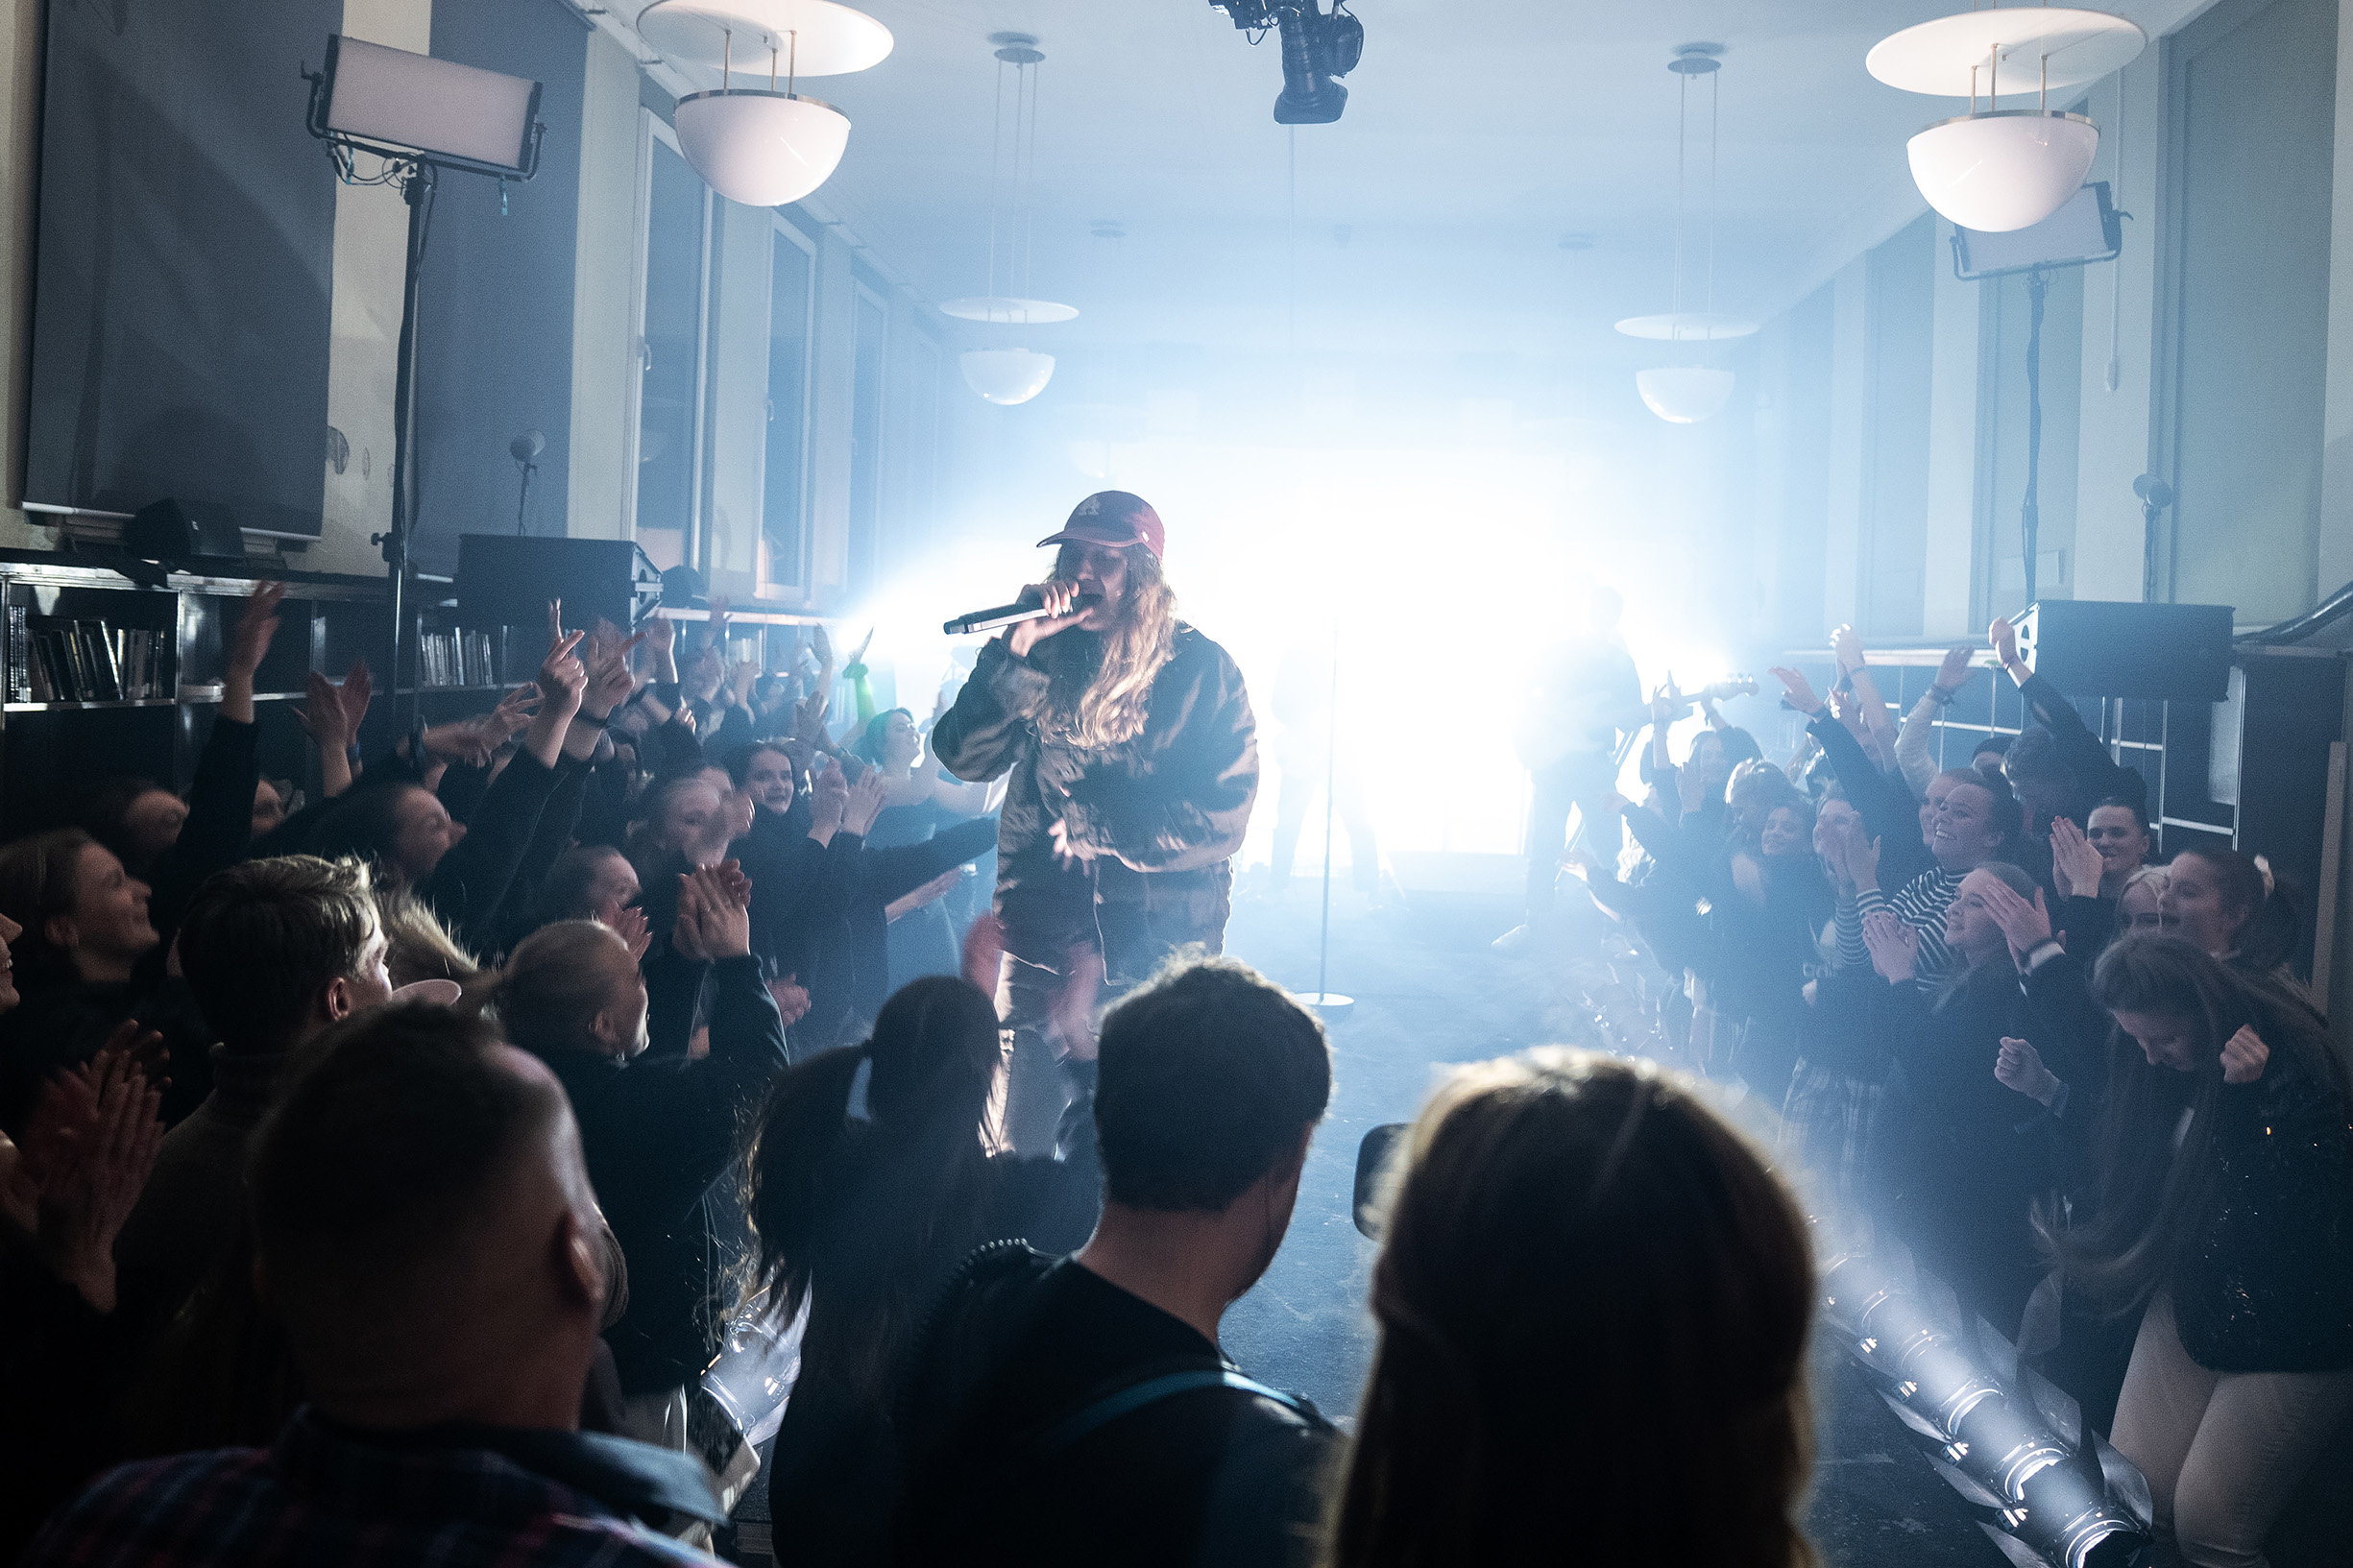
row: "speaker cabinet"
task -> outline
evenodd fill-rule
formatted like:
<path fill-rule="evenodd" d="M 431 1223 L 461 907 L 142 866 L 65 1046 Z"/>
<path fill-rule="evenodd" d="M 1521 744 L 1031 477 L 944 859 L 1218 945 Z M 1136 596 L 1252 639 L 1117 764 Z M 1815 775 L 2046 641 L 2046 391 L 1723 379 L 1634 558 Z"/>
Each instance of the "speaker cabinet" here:
<path fill-rule="evenodd" d="M 2220 702 L 2227 693 L 2232 652 L 2233 610 L 2227 606 L 2061 600 L 2037 602 L 2016 621 L 2021 658 L 2063 693 L 2073 696 L 2195 702 Z"/>
<path fill-rule="evenodd" d="M 562 599 L 566 625 L 583 628 L 601 618 L 629 629 L 660 601 L 661 575 L 634 541 L 469 534 L 460 536 L 456 587 L 459 621 L 472 626 L 545 626 L 547 600 Z"/>

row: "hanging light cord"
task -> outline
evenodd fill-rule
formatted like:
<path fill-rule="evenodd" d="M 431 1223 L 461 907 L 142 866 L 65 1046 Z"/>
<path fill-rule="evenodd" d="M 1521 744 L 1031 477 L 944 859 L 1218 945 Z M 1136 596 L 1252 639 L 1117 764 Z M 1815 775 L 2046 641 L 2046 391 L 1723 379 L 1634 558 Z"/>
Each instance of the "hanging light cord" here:
<path fill-rule="evenodd" d="M 1295 124 L 1287 128 L 1287 260 L 1289 350 L 1296 354 L 1297 343 L 1297 176 L 1296 164 L 1297 128 Z"/>
<path fill-rule="evenodd" d="M 1672 296 L 1674 316 L 1670 330 L 1672 339 L 1679 341 L 1682 330 L 1682 292 L 1684 274 L 1684 231 L 1686 175 L 1686 114 L 1688 76 L 1678 74 L 1678 144 Z"/>
<path fill-rule="evenodd" d="M 1713 329 L 1713 291 L 1718 206 L 1718 135 L 1721 71 L 1710 72 L 1710 205 L 1707 287 L 1707 325 L 1703 335 L 1711 338 Z"/>
<path fill-rule="evenodd" d="M 1031 265 L 1034 236 L 1036 125 L 1038 95 L 1036 76 L 1039 61 L 1031 61 L 1021 66 L 1022 78 L 1027 84 L 1028 110 L 1028 133 L 1022 179 L 1023 201 L 1022 238 L 1023 249 L 1020 283 L 1022 298 L 1031 298 Z"/>
<path fill-rule="evenodd" d="M 990 215 L 987 255 L 987 295 L 992 301 L 996 296 L 996 267 L 998 255 L 998 221 L 1002 199 L 1003 134 L 1004 129 L 1003 94 L 1005 63 L 1000 60 L 996 76 L 996 99 L 992 120 L 992 164 L 990 187 Z"/>

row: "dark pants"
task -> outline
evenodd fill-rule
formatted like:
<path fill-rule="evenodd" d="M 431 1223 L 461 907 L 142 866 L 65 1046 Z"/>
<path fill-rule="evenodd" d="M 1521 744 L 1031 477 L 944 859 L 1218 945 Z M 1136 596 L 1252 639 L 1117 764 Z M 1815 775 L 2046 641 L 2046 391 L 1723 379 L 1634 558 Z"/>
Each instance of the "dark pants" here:
<path fill-rule="evenodd" d="M 1314 801 L 1323 792 L 1324 769 L 1318 765 L 1283 770 L 1272 853 L 1273 877 L 1277 886 L 1287 882 L 1293 872 L 1299 838 Z M 1332 807 L 1346 828 L 1350 847 L 1353 884 L 1362 892 L 1373 893 L 1379 886 L 1378 847 L 1373 828 L 1365 807 L 1361 785 L 1353 770 L 1344 765 L 1332 771 Z"/>
<path fill-rule="evenodd" d="M 1615 762 L 1610 754 L 1569 755 L 1542 769 L 1532 771 L 1533 789 L 1525 837 L 1527 863 L 1527 919 L 1540 923 L 1552 914 L 1561 856 L 1567 846 L 1567 822 L 1572 806 L 1582 811 L 1581 837 L 1599 814 L 1596 803 L 1614 785 Z M 1616 833 L 1604 832 L 1607 852 L 1614 854 L 1620 843 Z"/>

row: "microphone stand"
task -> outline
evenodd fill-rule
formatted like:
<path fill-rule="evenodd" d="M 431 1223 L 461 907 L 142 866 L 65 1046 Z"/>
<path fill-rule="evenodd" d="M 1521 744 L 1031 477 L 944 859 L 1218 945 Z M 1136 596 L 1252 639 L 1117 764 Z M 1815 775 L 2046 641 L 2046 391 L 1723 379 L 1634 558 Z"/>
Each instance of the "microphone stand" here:
<path fill-rule="evenodd" d="M 1328 991 L 1329 923 L 1333 866 L 1340 650 L 1339 629 L 1335 623 L 1332 639 L 1332 676 L 1328 696 L 1326 734 L 1326 790 L 1318 983 L 1316 992 L 1295 999 L 1328 1020 L 1337 1021 L 1350 1014 L 1354 999 Z"/>

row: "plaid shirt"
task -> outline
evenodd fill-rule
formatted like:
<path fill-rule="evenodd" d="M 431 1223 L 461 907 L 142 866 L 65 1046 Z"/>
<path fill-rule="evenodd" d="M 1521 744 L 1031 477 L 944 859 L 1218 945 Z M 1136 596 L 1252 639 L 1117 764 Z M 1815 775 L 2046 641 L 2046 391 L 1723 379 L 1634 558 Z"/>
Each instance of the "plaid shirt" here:
<path fill-rule="evenodd" d="M 27 1565 L 311 1565 L 360 1568 L 377 1564 L 447 1565 L 450 1568 L 710 1568 L 716 1560 L 633 1522 L 581 1486 L 553 1481 L 492 1447 L 362 1444 L 331 1431 L 306 1411 L 299 1411 L 271 1449 L 229 1449 L 128 1464 L 102 1476 L 49 1520 L 21 1561 Z M 526 1453 L 540 1467 L 563 1470 L 637 1511 L 716 1511 L 673 1471 L 680 1457 L 618 1439 L 475 1429 L 475 1439 Z"/>

